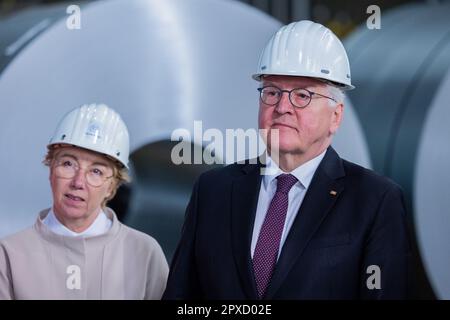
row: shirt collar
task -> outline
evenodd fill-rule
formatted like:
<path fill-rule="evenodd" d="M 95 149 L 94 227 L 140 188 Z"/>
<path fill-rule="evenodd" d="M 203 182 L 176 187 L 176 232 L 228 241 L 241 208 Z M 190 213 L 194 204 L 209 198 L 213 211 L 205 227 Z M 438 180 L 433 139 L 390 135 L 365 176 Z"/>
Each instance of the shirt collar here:
<path fill-rule="evenodd" d="M 295 176 L 304 188 L 307 190 L 311 182 L 313 176 L 317 168 L 325 155 L 326 151 L 325 149 L 321 154 L 301 165 L 289 173 Z M 288 173 L 281 170 L 275 161 L 266 153 L 266 160 L 268 172 L 274 172 L 274 174 L 268 175 L 264 175 L 263 179 L 264 187 L 267 189 L 270 184 L 275 179 L 280 175 L 284 173 Z"/>
<path fill-rule="evenodd" d="M 65 226 L 57 219 L 52 207 L 47 215 L 42 221 L 52 232 L 63 236 L 76 237 L 80 236 L 84 237 L 88 237 L 97 236 L 106 233 L 110 229 L 112 222 L 106 215 L 102 209 L 92 224 L 84 231 L 80 233 L 75 232 L 69 229 Z"/>

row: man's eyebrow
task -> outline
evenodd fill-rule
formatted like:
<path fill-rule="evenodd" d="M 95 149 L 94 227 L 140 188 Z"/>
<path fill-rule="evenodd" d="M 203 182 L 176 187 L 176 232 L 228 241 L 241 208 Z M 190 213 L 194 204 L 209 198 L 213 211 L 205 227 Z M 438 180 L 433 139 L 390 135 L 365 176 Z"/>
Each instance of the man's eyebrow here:
<path fill-rule="evenodd" d="M 280 85 L 274 83 L 270 81 L 265 81 L 264 83 L 263 81 L 262 87 L 267 86 L 271 86 L 275 87 L 280 88 Z M 305 89 L 310 87 L 314 87 L 313 85 L 309 84 L 305 84 L 300 86 L 295 86 L 295 89 Z"/>

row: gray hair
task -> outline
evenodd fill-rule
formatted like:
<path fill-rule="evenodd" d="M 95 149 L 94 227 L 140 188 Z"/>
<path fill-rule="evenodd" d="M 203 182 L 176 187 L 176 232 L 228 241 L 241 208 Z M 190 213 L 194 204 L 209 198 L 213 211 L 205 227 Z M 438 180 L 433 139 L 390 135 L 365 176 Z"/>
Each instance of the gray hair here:
<path fill-rule="evenodd" d="M 327 83 L 327 88 L 329 93 L 332 98 L 336 100 L 336 102 L 332 100 L 329 99 L 330 106 L 335 106 L 335 104 L 343 103 L 345 98 L 345 95 L 342 89 L 338 87 L 328 84 Z"/>

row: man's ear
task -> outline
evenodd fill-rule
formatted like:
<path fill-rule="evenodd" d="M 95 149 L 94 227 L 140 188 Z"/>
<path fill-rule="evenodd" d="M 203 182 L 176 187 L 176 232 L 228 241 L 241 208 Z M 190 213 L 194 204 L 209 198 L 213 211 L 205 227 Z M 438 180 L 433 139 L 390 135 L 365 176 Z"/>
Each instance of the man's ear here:
<path fill-rule="evenodd" d="M 332 118 L 332 122 L 330 128 L 330 132 L 331 134 L 335 134 L 340 126 L 342 122 L 343 119 L 344 105 L 343 103 L 339 103 L 335 108 L 333 111 Z"/>

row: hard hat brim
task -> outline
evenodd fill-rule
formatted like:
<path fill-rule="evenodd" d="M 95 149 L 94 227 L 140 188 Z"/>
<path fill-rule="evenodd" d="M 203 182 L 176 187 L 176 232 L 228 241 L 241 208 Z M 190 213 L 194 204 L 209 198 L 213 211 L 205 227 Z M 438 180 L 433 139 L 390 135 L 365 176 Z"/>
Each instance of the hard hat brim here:
<path fill-rule="evenodd" d="M 283 76 L 300 77 L 311 78 L 334 86 L 346 91 L 352 90 L 356 88 L 355 86 L 351 84 L 347 84 L 339 82 L 324 78 L 320 78 L 315 76 L 307 75 L 292 74 L 282 73 L 277 73 L 273 72 L 275 73 L 260 73 L 254 74 L 252 75 L 252 79 L 253 79 L 260 82 L 264 76 Z"/>
<path fill-rule="evenodd" d="M 105 153 L 100 152 L 96 150 L 94 150 L 88 147 L 74 144 L 60 142 L 57 142 L 46 145 L 48 150 L 67 147 L 74 147 L 86 150 L 97 154 L 105 157 L 112 162 L 119 165 L 121 168 L 125 168 L 129 171 L 129 166 L 120 161 L 120 160 Z"/>

